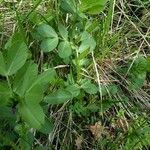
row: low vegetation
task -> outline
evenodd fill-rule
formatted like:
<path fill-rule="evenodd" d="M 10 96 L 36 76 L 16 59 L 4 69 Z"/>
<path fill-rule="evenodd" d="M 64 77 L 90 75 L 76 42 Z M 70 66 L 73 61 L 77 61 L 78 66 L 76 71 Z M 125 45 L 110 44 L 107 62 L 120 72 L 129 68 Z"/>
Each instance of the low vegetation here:
<path fill-rule="evenodd" d="M 28 0 L 24 1 L 18 0 L 14 1 L 0 0 L 0 104 L 0 149 L 5 150 L 62 150 L 80 150 L 84 149 L 103 150 L 144 150 L 149 149 L 150 145 L 150 75 L 150 0 L 61 0 Z"/>

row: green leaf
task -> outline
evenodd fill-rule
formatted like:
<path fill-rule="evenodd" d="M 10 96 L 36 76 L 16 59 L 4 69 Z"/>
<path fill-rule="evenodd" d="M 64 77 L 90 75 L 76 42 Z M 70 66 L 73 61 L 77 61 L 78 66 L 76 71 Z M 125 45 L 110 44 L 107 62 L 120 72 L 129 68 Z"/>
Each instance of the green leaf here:
<path fill-rule="evenodd" d="M 90 113 L 88 108 L 86 107 L 84 103 L 79 101 L 80 102 L 76 101 L 78 102 L 75 102 L 75 104 L 70 106 L 70 107 L 72 110 L 74 112 L 79 116 L 81 117 L 82 116 L 86 117 L 89 116 Z"/>
<path fill-rule="evenodd" d="M 33 143 L 34 141 L 34 137 L 33 133 L 29 132 L 25 132 L 27 133 L 23 133 L 23 135 L 21 135 L 21 137 L 19 141 L 20 145 L 20 149 L 31 150 L 32 148 Z M 20 135 L 21 130 L 19 133 Z"/>
<path fill-rule="evenodd" d="M 30 83 L 30 85 L 27 90 L 25 94 L 25 99 L 28 103 L 32 102 L 30 103 L 38 103 L 42 100 L 44 91 L 45 91 L 46 84 L 47 84 L 53 81 L 55 77 L 56 73 L 55 70 L 50 68 L 51 69 L 49 69 L 41 74 L 39 75 L 38 76 L 36 80 L 34 82 Z"/>
<path fill-rule="evenodd" d="M 14 113 L 12 113 L 12 108 L 7 106 L 0 106 L 0 119 L 9 119 L 9 121 L 15 121 L 16 118 L 14 117 L 16 117 Z"/>
<path fill-rule="evenodd" d="M 142 56 L 138 56 L 135 61 L 130 71 L 131 74 L 139 74 L 147 71 L 147 60 Z"/>
<path fill-rule="evenodd" d="M 119 92 L 118 86 L 114 84 L 110 84 L 106 85 L 102 84 L 101 87 L 102 96 L 105 96 L 109 94 L 113 95 L 117 94 L 118 90 Z"/>
<path fill-rule="evenodd" d="M 12 48 L 10 47 L 16 43 L 19 43 L 24 41 L 24 40 L 21 33 L 17 32 L 15 32 L 8 40 L 5 45 L 5 49 L 7 49 Z"/>
<path fill-rule="evenodd" d="M 131 90 L 137 90 L 141 88 L 143 86 L 146 79 L 147 65 L 148 64 L 146 59 L 142 56 L 138 56 L 134 62 L 134 63 L 128 74 L 129 86 L 127 87 Z"/>
<path fill-rule="evenodd" d="M 54 29 L 50 26 L 46 24 L 41 24 L 36 30 L 38 34 L 35 34 L 37 38 L 42 40 L 42 42 L 40 46 L 42 51 L 45 52 L 49 52 L 56 48 L 58 44 L 58 36 Z"/>
<path fill-rule="evenodd" d="M 54 78 L 56 74 L 55 70 L 50 68 L 51 69 L 49 69 L 41 74 L 39 75 L 38 76 L 36 80 L 30 84 L 30 86 L 27 91 L 28 93 L 34 86 L 42 84 L 45 84 L 52 81 Z"/>
<path fill-rule="evenodd" d="M 54 38 L 58 37 L 57 34 L 52 27 L 46 24 L 42 24 L 38 26 L 37 30 L 38 34 L 44 38 Z"/>
<path fill-rule="evenodd" d="M 45 118 L 45 121 L 41 128 L 40 127 L 39 131 L 45 134 L 48 134 L 52 132 L 54 126 L 51 120 L 47 118 Z"/>
<path fill-rule="evenodd" d="M 87 93 L 92 94 L 96 94 L 98 92 L 98 88 L 93 84 L 92 84 L 90 80 L 83 80 L 81 86 L 82 89 Z"/>
<path fill-rule="evenodd" d="M 90 33 L 93 32 L 94 32 L 98 31 L 99 27 L 99 21 L 97 20 L 90 20 L 92 21 L 88 20 L 85 27 L 85 30 Z"/>
<path fill-rule="evenodd" d="M 102 108 L 101 110 L 101 105 L 99 105 L 100 109 L 100 112 L 104 113 L 110 109 L 115 103 L 117 103 L 115 99 L 106 99 L 108 100 L 104 100 L 102 103 Z"/>
<path fill-rule="evenodd" d="M 88 49 L 91 51 L 95 49 L 96 45 L 96 43 L 94 39 L 89 33 L 85 31 L 85 32 L 82 33 L 81 37 L 81 41 L 82 41 L 80 46 L 79 47 L 79 52 L 82 53 Z"/>
<path fill-rule="evenodd" d="M 6 67 L 4 58 L 2 52 L 0 50 L 0 75 L 1 75 L 5 76 L 6 72 Z"/>
<path fill-rule="evenodd" d="M 15 92 L 22 97 L 33 82 L 37 79 L 38 73 L 38 66 L 34 63 L 31 61 L 32 62 L 27 62 L 17 73 L 14 80 L 13 87 L 14 92 Z"/>
<path fill-rule="evenodd" d="M 88 39 L 92 36 L 86 31 L 85 30 L 82 34 L 81 32 L 81 41 L 83 41 Z"/>
<path fill-rule="evenodd" d="M 26 103 L 31 104 L 29 103 L 35 104 L 33 103 L 37 104 L 41 102 L 43 98 L 44 90 L 45 92 L 44 86 L 42 83 L 41 85 L 39 84 L 35 85 L 34 85 L 30 90 L 26 92 L 24 98 L 25 96 L 25 99 Z"/>
<path fill-rule="evenodd" d="M 25 63 L 27 58 L 27 51 L 28 49 L 25 43 L 20 41 L 21 42 L 17 42 L 15 43 L 10 47 L 8 47 L 7 52 L 6 59 L 5 57 L 6 63 L 6 75 L 10 76 L 11 75 L 15 74 Z"/>
<path fill-rule="evenodd" d="M 94 39 L 92 38 L 90 39 L 89 39 L 82 41 L 82 42 L 79 48 L 79 52 L 81 53 L 87 50 L 88 49 L 90 49 L 90 51 L 95 49 L 96 45 L 96 43 Z"/>
<path fill-rule="evenodd" d="M 100 106 L 96 105 L 98 104 L 92 103 L 88 105 L 87 108 L 89 110 L 91 111 L 89 112 L 98 112 L 100 110 Z"/>
<path fill-rule="evenodd" d="M 55 70 L 51 68 L 45 71 L 39 75 L 38 74 L 38 66 L 32 62 L 28 62 L 18 71 L 14 80 L 13 89 L 13 91 L 19 95 L 21 97 L 26 99 L 24 100 L 28 103 L 39 103 L 43 98 L 43 94 L 47 86 L 45 85 L 53 81 L 56 75 L 56 74 Z"/>
<path fill-rule="evenodd" d="M 62 37 L 66 40 L 68 39 L 68 32 L 64 25 L 60 24 L 59 23 L 58 28 L 59 32 Z"/>
<path fill-rule="evenodd" d="M 9 87 L 7 83 L 5 82 L 0 82 L 0 105 L 7 105 L 8 101 L 9 103 L 9 99 L 12 95 L 12 92 Z"/>
<path fill-rule="evenodd" d="M 137 90 L 141 88 L 143 86 L 146 79 L 146 72 L 142 72 L 144 73 L 136 74 L 131 74 L 130 76 L 128 88 L 131 90 Z"/>
<path fill-rule="evenodd" d="M 36 85 L 47 84 L 47 83 L 52 81 L 52 79 L 53 81 L 56 75 L 56 73 L 54 69 L 53 68 L 49 68 L 49 69 L 45 71 L 39 75 L 38 76 L 36 80 L 32 83 L 27 91 L 29 91 Z"/>
<path fill-rule="evenodd" d="M 51 68 L 39 75 L 37 75 L 37 66 L 31 62 L 28 62 L 20 72 L 18 72 L 18 75 L 19 79 L 24 72 L 24 75 L 22 81 L 22 85 L 20 85 L 21 81 L 19 84 L 21 89 L 21 95 L 22 93 L 24 98 L 21 104 L 19 106 L 19 111 L 24 120 L 32 127 L 36 129 L 37 129 L 43 133 L 50 133 L 50 132 L 52 129 L 52 123 L 47 120 L 45 120 L 45 116 L 43 111 L 39 103 L 43 98 L 43 95 L 46 88 L 46 84 L 54 79 L 56 73 L 54 69 L 51 69 Z"/>
<path fill-rule="evenodd" d="M 119 90 L 117 85 L 113 84 L 109 86 L 108 89 L 110 93 L 110 94 L 114 95 L 117 94 L 117 93 Z"/>
<path fill-rule="evenodd" d="M 45 121 L 45 116 L 42 109 L 40 105 L 38 104 L 30 105 L 32 104 L 22 103 L 24 104 L 20 104 L 19 111 L 22 117 L 28 124 L 30 126 L 36 129 L 40 129 L 44 123 Z"/>
<path fill-rule="evenodd" d="M 61 8 L 66 11 L 71 13 L 75 13 L 76 11 L 76 4 L 74 0 L 61 0 L 60 3 Z"/>
<path fill-rule="evenodd" d="M 108 0 L 81 0 L 80 10 L 83 12 L 85 12 L 91 14 L 99 14 L 104 8 L 104 7 Z"/>
<path fill-rule="evenodd" d="M 61 42 L 58 47 L 58 53 L 61 58 L 67 58 L 72 55 L 72 50 L 69 42 L 67 41 L 63 41 L 65 42 Z"/>
<path fill-rule="evenodd" d="M 42 51 L 45 52 L 49 52 L 53 50 L 57 47 L 58 43 L 58 37 L 54 37 L 56 38 L 48 38 L 43 40 L 40 46 Z"/>
<path fill-rule="evenodd" d="M 72 94 L 68 91 L 63 89 L 59 89 L 59 90 L 45 97 L 45 101 L 50 104 L 61 104 L 67 101 L 72 99 Z"/>
<path fill-rule="evenodd" d="M 77 97 L 80 93 L 80 87 L 76 84 L 72 85 L 67 86 L 66 90 L 70 92 L 72 95 L 72 97 Z"/>
<path fill-rule="evenodd" d="M 84 59 L 85 59 L 89 52 L 89 49 L 87 49 L 85 50 L 79 54 L 78 59 L 80 61 Z"/>

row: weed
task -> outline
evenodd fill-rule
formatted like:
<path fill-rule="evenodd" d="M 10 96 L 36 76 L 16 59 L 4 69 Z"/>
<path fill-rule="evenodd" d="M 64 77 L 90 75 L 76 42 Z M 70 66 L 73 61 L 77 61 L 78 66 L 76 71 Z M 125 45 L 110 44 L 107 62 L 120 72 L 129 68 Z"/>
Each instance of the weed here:
<path fill-rule="evenodd" d="M 149 49 L 149 10 L 150 2 L 147 0 L 130 1 L 102 0 L 58 0 L 50 0 L 46 1 L 38 0 L 33 1 L 15 1 L 9 2 L 3 1 L 0 5 L 0 47 L 0 119 L 1 123 L 0 128 L 0 149 L 28 150 L 33 149 L 37 150 L 66 149 L 103 149 L 120 149 L 124 150 L 135 149 L 148 149 L 150 145 L 149 139 L 150 135 L 149 130 L 149 110 L 150 106 L 149 79 L 150 66 Z"/>

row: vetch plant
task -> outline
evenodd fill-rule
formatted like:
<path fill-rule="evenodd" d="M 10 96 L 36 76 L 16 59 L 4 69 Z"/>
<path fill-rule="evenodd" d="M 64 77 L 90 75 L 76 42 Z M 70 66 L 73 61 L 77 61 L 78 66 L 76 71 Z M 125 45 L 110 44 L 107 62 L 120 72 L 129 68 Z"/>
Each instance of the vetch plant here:
<path fill-rule="evenodd" d="M 143 1 L 134 2 L 107 0 L 51 0 L 47 1 L 41 0 L 26 2 L 4 2 L 2 10 L 0 4 L 0 10 L 4 11 L 6 18 L 0 15 L 0 21 L 5 20 L 0 23 L 0 46 L 1 44 L 0 56 L 0 149 L 30 150 L 69 149 L 75 149 L 75 147 L 82 149 L 141 149 L 150 147 L 148 139 L 149 135 L 149 131 L 148 111 L 150 107 L 149 101 L 150 97 L 149 92 L 149 85 L 150 61 L 148 53 L 149 28 L 147 26 L 149 14 L 147 13 L 149 2 Z M 14 21 L 16 20 L 13 34 L 9 39 L 10 31 L 7 35 L 7 21 L 9 17 Z M 13 14 L 11 17 L 5 11 L 5 7 Z M 135 11 L 139 13 L 136 17 Z M 137 17 L 142 15 L 142 19 Z"/>
<path fill-rule="evenodd" d="M 27 46 L 21 37 L 20 33 L 15 33 L 6 45 L 6 51 L 0 53 L 0 58 L 1 63 L 0 70 L 0 75 L 6 78 L 6 80 L 0 81 L 0 102 L 1 106 L 9 106 L 9 112 L 12 108 L 14 104 L 16 109 L 17 109 L 15 113 L 20 116 L 20 120 L 28 124 L 29 126 L 34 128 L 44 133 L 49 133 L 52 129 L 52 124 L 50 120 L 46 118 L 46 117 L 40 104 L 44 96 L 44 93 L 48 84 L 49 84 L 54 80 L 56 73 L 54 69 L 50 68 L 43 72 L 39 74 L 37 64 L 36 64 L 28 58 L 28 54 L 29 52 Z"/>

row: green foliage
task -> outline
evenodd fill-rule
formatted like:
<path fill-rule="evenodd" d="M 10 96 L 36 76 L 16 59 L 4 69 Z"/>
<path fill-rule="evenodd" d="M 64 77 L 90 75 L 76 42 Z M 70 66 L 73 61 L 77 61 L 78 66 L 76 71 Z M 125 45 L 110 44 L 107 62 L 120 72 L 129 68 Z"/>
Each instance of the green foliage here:
<path fill-rule="evenodd" d="M 61 8 L 67 12 L 74 13 L 76 12 L 76 5 L 75 0 L 60 0 L 60 4 Z"/>
<path fill-rule="evenodd" d="M 5 82 L 0 82 L 0 105 L 4 105 L 8 104 L 9 100 L 9 99 L 12 95 L 12 92 L 9 87 L 7 83 Z"/>
<path fill-rule="evenodd" d="M 0 119 L 9 119 L 10 123 L 11 121 L 14 122 L 16 118 L 14 117 L 16 117 L 15 114 L 13 114 L 10 108 L 10 107 L 2 105 L 0 107 L 0 113 L 1 111 L 0 115 Z"/>
<path fill-rule="evenodd" d="M 58 53 L 61 58 L 69 58 L 67 57 L 71 56 L 72 52 L 72 50 L 69 42 L 67 41 L 63 41 L 65 42 L 61 42 L 58 47 Z"/>
<path fill-rule="evenodd" d="M 82 80 L 81 83 L 81 88 L 87 93 L 92 94 L 96 94 L 98 92 L 98 88 L 93 84 L 92 84 L 90 80 Z"/>
<path fill-rule="evenodd" d="M 42 24 L 38 26 L 36 30 L 37 30 L 37 34 L 39 34 L 36 36 L 40 37 L 40 38 L 42 41 L 41 46 L 41 50 L 44 52 L 49 52 L 53 50 L 57 47 L 58 43 L 58 36 L 57 34 L 52 27 L 46 24 Z"/>
<path fill-rule="evenodd" d="M 28 105 L 28 103 L 26 104 L 27 103 L 20 104 L 19 109 L 19 111 L 24 120 L 32 127 L 36 129 L 40 129 L 44 123 L 44 117 L 45 117 L 42 109 L 39 104 L 33 103 L 32 105 L 31 101 Z"/>
<path fill-rule="evenodd" d="M 129 73 L 129 83 L 130 81 L 129 85 L 129 89 L 133 89 L 137 90 L 143 86 L 146 78 L 147 68 L 147 61 L 144 57 L 140 56 L 135 60 L 135 61 Z"/>
<path fill-rule="evenodd" d="M 91 0 L 93 1 L 87 0 L 81 0 L 81 4 L 80 9 L 82 12 L 86 12 L 90 14 L 99 14 L 104 8 L 104 7 L 108 0 Z"/>
<path fill-rule="evenodd" d="M 28 55 L 27 54 L 28 49 L 25 43 L 22 39 L 23 38 L 20 38 L 21 35 L 17 33 L 15 34 L 14 34 L 12 38 L 9 41 L 6 46 L 6 52 L 4 56 L 3 55 L 1 52 L 0 54 L 1 61 L 0 74 L 4 76 L 9 76 L 15 74 L 25 63 Z"/>
<path fill-rule="evenodd" d="M 88 49 L 91 51 L 95 49 L 96 45 L 96 43 L 92 36 L 87 32 L 86 31 L 82 33 L 81 36 L 81 45 L 79 47 L 79 53 L 81 53 Z"/>
<path fill-rule="evenodd" d="M 57 37 L 55 38 L 48 38 L 43 40 L 41 44 L 41 50 L 44 52 L 49 52 L 53 50 L 57 47 L 58 42 L 58 38 Z"/>
<path fill-rule="evenodd" d="M 73 105 L 70 107 L 72 111 L 78 115 L 78 116 L 83 117 L 81 116 L 88 117 L 93 113 L 103 113 L 110 109 L 116 102 L 117 104 L 116 100 L 111 100 L 107 99 L 109 100 L 104 100 L 102 104 L 102 108 L 100 102 L 97 102 L 86 104 L 83 102 L 77 102 Z"/>
<path fill-rule="evenodd" d="M 49 103 L 50 104 L 61 104 L 67 101 L 72 99 L 72 94 L 68 91 L 64 89 L 60 89 L 55 92 L 45 97 L 45 101 Z"/>
<path fill-rule="evenodd" d="M 149 69 L 149 59 L 147 59 L 142 56 L 138 56 L 135 60 L 133 64 L 131 63 L 133 62 L 128 63 L 128 66 L 125 68 L 120 69 L 119 72 L 123 75 L 127 74 L 125 73 L 128 72 L 127 76 L 128 88 L 131 90 L 138 90 L 143 86 L 146 79 L 146 76 Z M 127 69 L 130 68 L 129 70 Z"/>
<path fill-rule="evenodd" d="M 68 40 L 68 32 L 66 28 L 64 28 L 66 27 L 61 24 L 58 24 L 58 29 L 60 34 L 64 40 Z"/>
<path fill-rule="evenodd" d="M 45 123 L 45 115 L 42 108 L 39 103 L 41 102 L 43 98 L 46 85 L 51 82 L 54 78 L 56 74 L 54 69 L 49 69 L 40 74 L 38 74 L 38 66 L 31 61 L 27 61 L 25 64 L 25 62 L 27 58 L 27 48 L 26 44 L 22 41 L 19 41 L 22 39 L 18 39 L 18 34 L 15 35 L 9 41 L 6 46 L 7 47 L 5 57 L 5 65 L 3 62 L 2 64 L 5 68 L 6 72 L 5 74 L 2 67 L 1 72 L 1 74 L 7 77 L 7 82 L 0 82 L 0 95 L 1 105 L 7 105 L 8 103 L 9 102 L 14 103 L 12 100 L 14 99 L 18 104 L 17 106 L 20 117 L 31 127 L 38 129 L 45 132 L 46 134 L 46 131 L 50 132 L 52 127 L 47 125 L 48 119 Z M 13 75 L 15 73 L 13 82 L 10 82 L 8 75 L 9 76 Z M 42 130 L 43 126 L 46 126 L 43 128 L 49 128 Z M 1 54 L 1 58 L 3 56 L 2 52 Z M 13 40 L 16 39 L 16 42 Z"/>
<path fill-rule="evenodd" d="M 145 73 L 135 74 L 131 74 L 130 77 L 130 82 L 132 83 L 129 83 L 129 89 L 134 90 L 134 89 L 137 90 L 143 86 L 146 78 L 146 73 L 144 72 Z"/>
<path fill-rule="evenodd" d="M 15 73 L 24 65 L 27 58 L 27 47 L 25 43 L 21 41 L 17 41 L 19 42 L 13 44 L 10 48 L 7 49 L 7 52 L 5 60 L 7 62 L 6 67 L 6 76 L 9 76 L 14 74 Z"/>
<path fill-rule="evenodd" d="M 32 62 L 27 62 L 16 74 L 15 78 L 14 79 L 13 88 L 16 93 L 21 96 L 22 94 L 23 96 L 28 88 L 29 88 L 30 84 L 32 84 L 36 77 L 38 73 L 37 66 L 37 65 Z"/>
<path fill-rule="evenodd" d="M 70 92 L 72 95 L 72 97 L 77 97 L 80 93 L 80 86 L 76 84 L 72 85 L 68 85 L 66 88 L 66 90 Z"/>
<path fill-rule="evenodd" d="M 37 33 L 43 38 L 53 38 L 57 37 L 57 35 L 53 28 L 50 26 L 46 24 L 42 24 L 38 26 L 37 29 Z"/>
<path fill-rule="evenodd" d="M 127 140 L 124 147 L 125 150 L 133 149 L 144 148 L 142 147 L 148 148 L 148 147 L 150 144 L 149 138 L 150 136 L 150 128 L 148 124 L 142 119 L 140 118 L 130 127 L 128 135 Z"/>
<path fill-rule="evenodd" d="M 36 0 L 29 3 L 30 7 L 26 11 L 20 12 L 24 3 L 14 2 L 5 2 L 6 5 L 10 4 L 11 10 L 15 16 L 13 19 L 17 21 L 12 36 L 6 41 L 9 36 L 5 32 L 6 26 L 0 33 L 1 37 L 0 68 L 0 149 L 14 149 L 18 150 L 43 149 L 78 149 L 78 145 L 82 149 L 122 149 L 141 149 L 146 148 L 150 145 L 149 138 L 149 125 L 147 120 L 148 116 L 147 110 L 149 107 L 149 89 L 145 89 L 144 85 L 149 86 L 150 58 L 142 55 L 142 51 L 133 61 L 128 59 L 133 55 L 128 55 L 128 51 L 135 51 L 131 48 L 136 46 L 136 42 L 141 39 L 145 41 L 143 51 L 147 54 L 146 47 L 149 38 L 145 31 L 146 26 L 143 20 L 138 22 L 137 27 L 141 33 L 137 33 L 138 40 L 135 37 L 135 41 L 131 44 L 130 32 L 125 28 L 127 15 L 131 11 L 124 9 L 125 17 L 117 17 L 120 13 L 114 13 L 116 10 L 115 3 L 117 4 L 117 8 L 119 8 L 118 2 L 113 0 L 58 0 L 48 1 Z M 124 35 L 123 31 L 128 33 L 124 43 L 124 37 L 119 35 Z M 125 54 L 125 59 L 120 57 L 125 48 Z M 143 2 L 142 9 L 147 5 Z M 136 121 L 134 120 L 137 116 L 141 116 Z M 128 17 L 134 22 L 134 17 Z M 145 34 L 143 39 L 138 37 Z M 140 4 L 140 1 L 134 3 Z M 101 83 L 98 84 L 99 78 Z"/>
<path fill-rule="evenodd" d="M 0 68 L 0 73 L 1 75 L 5 75 L 6 73 L 6 66 L 2 52 L 0 52 L 0 65 L 1 63 Z"/>
<path fill-rule="evenodd" d="M 82 116 L 86 117 L 89 116 L 89 112 L 90 113 L 86 106 L 80 102 L 76 102 L 71 108 L 71 110 L 79 116 L 82 117 Z"/>

